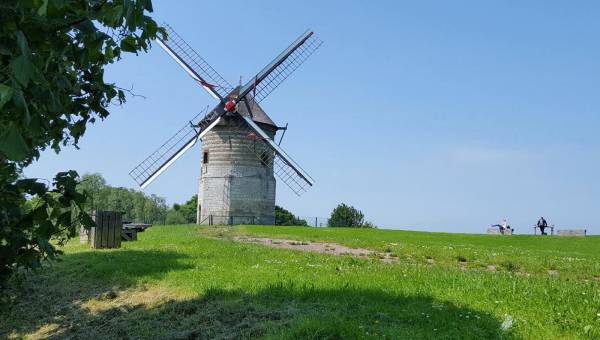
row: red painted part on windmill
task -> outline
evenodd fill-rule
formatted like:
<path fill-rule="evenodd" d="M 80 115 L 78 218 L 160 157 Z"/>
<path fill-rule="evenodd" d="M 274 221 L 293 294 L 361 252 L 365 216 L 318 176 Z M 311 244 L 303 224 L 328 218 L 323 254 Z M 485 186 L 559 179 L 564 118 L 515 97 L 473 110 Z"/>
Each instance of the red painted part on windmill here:
<path fill-rule="evenodd" d="M 248 139 L 252 140 L 256 140 L 258 139 L 256 134 L 253 132 L 252 132 L 248 134 L 247 137 Z"/>
<path fill-rule="evenodd" d="M 224 109 L 231 112 L 235 110 L 236 104 L 234 100 L 231 100 L 227 102 L 224 107 L 226 108 Z"/>

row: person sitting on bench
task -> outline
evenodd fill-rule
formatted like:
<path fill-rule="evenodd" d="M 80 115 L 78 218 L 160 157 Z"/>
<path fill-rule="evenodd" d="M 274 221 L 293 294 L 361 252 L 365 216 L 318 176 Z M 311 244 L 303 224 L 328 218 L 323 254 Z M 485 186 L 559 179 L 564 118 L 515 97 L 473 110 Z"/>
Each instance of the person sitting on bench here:
<path fill-rule="evenodd" d="M 500 229 L 501 234 L 504 234 L 510 227 L 506 218 L 505 217 L 502 221 Z"/>
<path fill-rule="evenodd" d="M 540 229 L 541 235 L 548 235 L 545 233 L 545 229 L 548 226 L 546 220 L 542 217 L 540 217 L 540 218 L 538 221 L 536 226 Z"/>

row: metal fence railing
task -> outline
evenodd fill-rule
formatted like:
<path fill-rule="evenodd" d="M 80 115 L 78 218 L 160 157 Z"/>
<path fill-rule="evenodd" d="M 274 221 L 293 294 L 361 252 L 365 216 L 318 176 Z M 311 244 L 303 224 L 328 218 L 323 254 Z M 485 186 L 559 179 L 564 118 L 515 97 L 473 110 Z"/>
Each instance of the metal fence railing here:
<path fill-rule="evenodd" d="M 324 217 L 308 216 L 298 216 L 297 218 L 300 220 L 305 220 L 308 226 L 319 227 L 327 227 L 328 225 L 329 218 Z"/>
<path fill-rule="evenodd" d="M 208 215 L 201 220 L 199 224 L 208 225 L 303 225 L 315 227 L 326 227 L 328 224 L 328 218 L 323 217 L 305 216 L 296 216 L 293 220 L 287 219 L 283 221 L 279 221 L 275 218 L 266 216 L 232 216 Z"/>
<path fill-rule="evenodd" d="M 275 224 L 274 218 L 266 216 L 231 216 L 209 215 L 202 219 L 199 224 L 212 225 L 270 225 Z"/>

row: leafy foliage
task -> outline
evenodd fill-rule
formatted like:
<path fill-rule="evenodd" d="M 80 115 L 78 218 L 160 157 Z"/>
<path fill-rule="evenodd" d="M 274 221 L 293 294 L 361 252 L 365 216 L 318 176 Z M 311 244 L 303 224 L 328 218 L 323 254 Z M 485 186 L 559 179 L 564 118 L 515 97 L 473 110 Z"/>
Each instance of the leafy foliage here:
<path fill-rule="evenodd" d="M 32 267 L 39 266 L 41 260 L 57 254 L 50 242 L 51 238 L 75 233 L 77 222 L 85 218 L 80 210 L 85 196 L 76 193 L 77 172 L 71 171 L 57 174 L 52 188 L 34 179 L 22 179 L 22 169 L 40 157 L 40 152 L 49 147 L 58 152 L 69 143 L 76 147 L 88 124 L 107 117 L 110 103 L 123 104 L 126 90 L 104 80 L 104 67 L 120 59 L 123 52 L 135 53 L 148 50 L 151 39 L 166 32 L 145 14 L 152 11 L 151 1 L 117 0 L 2 0 L 0 4 L 0 201 L 0 239 L 2 272 L 0 279 L 4 281 L 17 266 Z M 26 199 L 31 196 L 33 201 L 27 204 Z"/>
<path fill-rule="evenodd" d="M 375 227 L 372 223 L 364 221 L 364 214 L 359 210 L 351 206 L 341 203 L 333 210 L 330 217 L 328 222 L 328 226 L 333 227 L 348 227 L 369 228 L 373 228 Z"/>
<path fill-rule="evenodd" d="M 185 224 L 196 223 L 197 215 L 197 204 L 198 202 L 197 195 L 193 195 L 188 201 L 181 205 L 175 203 L 167 216 L 167 224 Z"/>
<path fill-rule="evenodd" d="M 87 212 L 94 210 L 98 210 L 119 211 L 123 213 L 123 219 L 138 222 L 143 222 L 157 224 L 164 224 L 167 216 L 167 206 L 164 198 L 153 195 L 146 195 L 142 192 L 121 187 L 113 187 L 107 184 L 104 178 L 98 173 L 92 174 L 84 174 L 76 189 L 87 196 L 88 200 L 85 206 Z"/>
<path fill-rule="evenodd" d="M 181 212 L 173 209 L 169 209 L 166 215 L 165 224 L 173 225 L 184 224 L 189 224 Z"/>
<path fill-rule="evenodd" d="M 275 206 L 275 225 L 296 226 L 306 226 L 307 222 L 294 216 L 291 212 L 279 206 Z"/>
<path fill-rule="evenodd" d="M 83 205 L 85 197 L 76 191 L 77 175 L 75 171 L 58 173 L 54 179 L 52 189 L 34 179 L 20 179 L 3 186 L 0 198 L 1 213 L 0 244 L 0 287 L 8 279 L 17 267 L 32 268 L 39 268 L 41 259 L 52 259 L 62 252 L 49 242 L 52 237 L 58 245 L 63 245 L 67 239 L 74 236 L 78 225 L 92 226 L 93 222 L 83 210 Z M 2 168 L 3 175 L 7 172 Z M 28 196 L 33 198 L 26 200 Z"/>
<path fill-rule="evenodd" d="M 19 162 L 24 166 L 40 156 L 40 151 L 49 146 L 58 152 L 62 146 L 72 143 L 76 145 L 85 132 L 87 123 L 94 123 L 97 118 L 105 119 L 109 114 L 107 108 L 113 101 L 120 104 L 125 101 L 125 92 L 116 85 L 104 82 L 104 66 L 120 59 L 123 52 L 136 53 L 140 50 L 146 51 L 149 47 L 149 42 L 159 31 L 158 25 L 144 13 L 152 10 L 151 1 L 114 0 L 110 1 L 76 0 L 55 1 L 39 0 L 4 0 L 0 5 L 0 106 L 2 112 L 0 142 L 0 151 L 6 159 Z"/>

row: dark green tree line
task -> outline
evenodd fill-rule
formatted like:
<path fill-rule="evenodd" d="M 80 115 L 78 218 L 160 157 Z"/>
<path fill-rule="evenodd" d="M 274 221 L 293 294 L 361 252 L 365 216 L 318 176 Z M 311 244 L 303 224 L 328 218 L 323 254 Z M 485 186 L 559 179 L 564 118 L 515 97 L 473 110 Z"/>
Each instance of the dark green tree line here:
<path fill-rule="evenodd" d="M 183 204 L 174 204 L 172 208 L 168 211 L 166 219 L 166 224 L 191 224 L 196 223 L 197 215 L 197 195 L 193 195 L 190 199 Z"/>
<path fill-rule="evenodd" d="M 114 187 L 107 185 L 105 179 L 99 174 L 96 173 L 83 175 L 80 182 L 77 186 L 78 191 L 85 194 L 88 198 L 85 204 L 85 210 L 89 212 L 96 210 L 118 211 L 123 213 L 123 219 L 135 222 L 141 222 L 155 224 L 164 224 L 167 216 L 168 208 L 164 198 L 153 195 L 147 195 L 140 191 L 119 187 Z"/>

